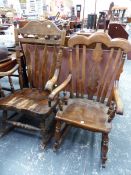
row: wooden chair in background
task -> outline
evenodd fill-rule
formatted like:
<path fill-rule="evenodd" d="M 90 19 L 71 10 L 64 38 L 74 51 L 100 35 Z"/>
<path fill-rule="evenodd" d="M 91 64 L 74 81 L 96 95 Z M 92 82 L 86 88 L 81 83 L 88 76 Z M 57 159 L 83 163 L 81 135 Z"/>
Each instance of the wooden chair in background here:
<path fill-rule="evenodd" d="M 16 45 L 16 54 L 17 60 L 19 67 L 19 77 L 21 90 L 15 92 L 11 95 L 0 99 L 0 107 L 3 111 L 3 114 L 1 130 L 1 136 L 6 133 L 9 128 L 9 124 L 14 126 L 32 130 L 41 131 L 42 139 L 42 145 L 44 148 L 51 135 L 49 131 L 51 130 L 54 123 L 54 116 L 52 120 L 47 122 L 47 117 L 54 112 L 58 101 L 54 100 L 50 108 L 48 105 L 48 96 L 55 87 L 58 79 L 60 70 L 62 55 L 62 47 L 64 43 L 65 35 L 66 32 L 59 29 L 55 24 L 47 20 L 43 22 L 33 21 L 26 24 L 23 28 L 15 29 Z M 14 111 L 18 113 L 27 117 L 32 115 L 32 119 L 40 119 L 40 126 L 34 126 L 30 124 L 20 122 L 23 120 L 17 120 L 12 118 L 10 119 L 7 114 L 8 110 Z M 22 50 L 26 63 L 27 68 L 28 82 L 28 88 L 23 88 L 23 82 L 22 73 L 23 69 L 21 65 L 21 50 Z M 51 125 L 47 125 L 48 122 Z"/>
<path fill-rule="evenodd" d="M 9 83 L 10 87 L 1 86 L 0 88 L 7 91 L 11 91 L 12 93 L 14 92 L 14 88 L 11 75 L 17 70 L 18 70 L 18 65 L 16 59 L 13 59 L 9 57 L 5 58 L 7 59 L 1 61 L 0 64 L 0 79 L 7 76 L 8 78 Z M 0 96 L 3 97 L 5 96 L 4 92 L 2 90 Z"/>
<path fill-rule="evenodd" d="M 109 34 L 111 38 L 123 38 L 128 39 L 129 34 L 127 32 L 123 26 L 121 24 L 117 23 L 110 23 L 109 25 L 108 34 Z"/>
<path fill-rule="evenodd" d="M 60 148 L 59 147 L 66 130 L 70 125 L 81 128 L 91 131 L 101 133 L 102 135 L 101 148 L 101 152 L 102 166 L 105 167 L 105 163 L 107 159 L 107 155 L 109 138 L 108 135 L 111 130 L 112 125 L 112 121 L 116 114 L 123 114 L 123 107 L 122 102 L 119 95 L 118 88 L 118 81 L 123 65 L 124 61 L 123 57 L 123 52 L 127 53 L 131 48 L 131 44 L 127 40 L 123 39 L 111 39 L 108 34 L 99 32 L 97 32 L 88 37 L 82 36 L 81 35 L 72 37 L 68 42 L 69 50 L 69 55 L 66 56 L 69 58 L 69 77 L 57 88 L 51 93 L 49 97 L 50 101 L 53 100 L 56 94 L 64 89 L 63 96 L 59 103 L 61 111 L 58 111 L 56 115 L 57 124 L 56 125 L 55 140 L 54 149 Z M 93 50 L 90 50 L 90 45 L 94 46 Z M 108 50 L 102 50 L 105 45 Z M 68 99 L 69 94 L 70 98 Z"/>

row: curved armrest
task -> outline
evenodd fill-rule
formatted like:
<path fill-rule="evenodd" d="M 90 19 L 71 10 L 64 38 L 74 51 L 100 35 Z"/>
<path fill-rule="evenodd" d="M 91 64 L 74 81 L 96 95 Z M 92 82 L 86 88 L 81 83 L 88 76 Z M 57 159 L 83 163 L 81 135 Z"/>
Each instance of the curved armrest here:
<path fill-rule="evenodd" d="M 122 115 L 123 115 L 123 112 L 124 110 L 122 101 L 120 97 L 118 88 L 114 87 L 113 92 L 114 99 L 116 103 L 116 113 Z"/>
<path fill-rule="evenodd" d="M 13 68 L 8 71 L 4 72 L 0 72 L 0 76 L 3 77 L 4 76 L 8 76 L 12 74 L 18 69 L 19 65 L 17 63 Z"/>
<path fill-rule="evenodd" d="M 45 86 L 45 90 L 47 90 L 52 91 L 53 87 L 55 84 L 57 82 L 60 70 L 58 69 L 56 69 L 53 77 L 49 80 L 47 82 Z"/>
<path fill-rule="evenodd" d="M 53 100 L 55 96 L 67 86 L 71 80 L 72 76 L 72 74 L 69 74 L 67 78 L 61 85 L 54 89 L 50 95 L 49 94 L 49 99 L 52 100 Z"/>

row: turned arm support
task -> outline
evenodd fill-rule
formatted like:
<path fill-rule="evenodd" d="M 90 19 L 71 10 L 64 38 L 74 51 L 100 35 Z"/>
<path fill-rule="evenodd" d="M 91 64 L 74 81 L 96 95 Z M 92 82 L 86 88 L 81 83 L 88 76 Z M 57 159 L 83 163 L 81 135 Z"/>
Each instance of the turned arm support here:
<path fill-rule="evenodd" d="M 0 72 L 0 77 L 12 75 L 18 68 L 19 66 L 17 63 L 13 68 L 8 71 L 4 72 Z"/>
<path fill-rule="evenodd" d="M 53 90 L 49 96 L 49 100 L 52 101 L 58 93 L 64 89 L 64 87 L 65 89 L 67 85 L 68 85 L 71 80 L 72 76 L 70 73 L 67 78 L 63 83 Z"/>
<path fill-rule="evenodd" d="M 53 77 L 49 80 L 47 82 L 45 86 L 45 90 L 47 90 L 52 91 L 52 90 L 58 79 L 59 74 L 60 70 L 58 69 L 56 69 Z"/>
<path fill-rule="evenodd" d="M 123 109 L 123 104 L 119 94 L 119 91 L 117 87 L 114 87 L 113 90 L 113 94 L 114 100 L 116 104 L 116 113 L 122 115 L 123 115 L 124 107 Z"/>
<path fill-rule="evenodd" d="M 52 91 L 54 86 L 56 83 L 58 79 L 60 71 L 62 58 L 63 54 L 63 48 L 62 46 L 59 50 L 57 57 L 56 68 L 54 74 L 54 76 L 48 81 L 47 82 L 45 86 L 45 90 Z"/>

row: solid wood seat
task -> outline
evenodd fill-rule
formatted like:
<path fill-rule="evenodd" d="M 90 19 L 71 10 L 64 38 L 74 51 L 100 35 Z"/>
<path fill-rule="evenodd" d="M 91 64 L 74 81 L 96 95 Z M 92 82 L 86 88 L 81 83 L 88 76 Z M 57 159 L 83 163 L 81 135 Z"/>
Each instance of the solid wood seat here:
<path fill-rule="evenodd" d="M 109 132 L 111 129 L 111 123 L 108 123 L 108 107 L 103 104 L 98 104 L 100 103 L 96 102 L 86 99 L 80 99 L 76 98 L 74 99 L 69 99 L 68 102 L 68 106 L 64 106 L 64 107 L 63 111 L 59 111 L 56 116 L 56 119 L 64 121 L 68 123 L 68 124 L 77 125 L 80 127 L 84 129 L 92 130 L 99 132 Z"/>
<path fill-rule="evenodd" d="M 49 93 L 48 91 L 44 91 L 40 92 L 39 91 L 38 89 L 34 89 L 26 88 L 19 91 L 17 91 L 11 95 L 6 97 L 5 98 L 0 100 L 0 107 L 2 108 L 6 108 L 12 110 L 20 111 L 24 113 L 28 112 L 28 114 L 36 115 L 36 116 L 40 117 L 48 114 L 49 112 L 49 115 L 51 111 L 54 106 L 54 109 L 57 103 L 56 101 L 53 101 L 52 106 L 52 108 L 49 107 L 48 102 L 48 97 Z"/>

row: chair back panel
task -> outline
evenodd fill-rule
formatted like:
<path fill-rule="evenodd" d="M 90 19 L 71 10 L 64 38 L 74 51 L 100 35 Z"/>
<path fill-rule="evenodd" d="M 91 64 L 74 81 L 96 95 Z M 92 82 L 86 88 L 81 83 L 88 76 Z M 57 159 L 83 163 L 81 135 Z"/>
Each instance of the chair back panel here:
<path fill-rule="evenodd" d="M 122 71 L 122 69 L 124 61 L 123 56 L 122 58 L 124 52 L 128 52 L 130 45 L 127 40 L 121 39 L 111 39 L 108 35 L 104 33 L 96 32 L 96 33 L 90 36 L 91 37 L 79 36 L 75 36 L 70 39 L 68 43 L 69 48 L 70 46 L 69 55 L 69 70 L 72 74 L 72 81 L 70 86 L 70 90 L 72 95 L 76 94 L 76 97 L 83 97 L 83 95 L 87 95 L 88 98 L 91 99 L 95 96 L 97 97 L 97 101 L 104 102 L 106 96 L 109 100 L 111 97 L 113 86 L 115 81 L 119 79 L 120 74 Z M 90 46 L 92 45 L 92 49 L 90 49 L 91 47 Z"/>
<path fill-rule="evenodd" d="M 53 75 L 57 65 L 57 59 L 58 47 L 54 46 L 55 47 L 51 46 L 50 47 L 46 45 L 37 45 L 27 44 L 23 46 L 24 50 L 24 52 L 26 60 L 27 69 L 28 75 L 28 80 L 31 87 L 36 87 L 40 89 L 42 89 L 44 88 L 46 83 Z"/>
<path fill-rule="evenodd" d="M 26 24 L 23 28 L 17 29 L 15 31 L 16 41 L 16 45 L 20 44 L 21 47 L 24 54 L 25 60 L 26 61 L 28 78 L 29 83 L 30 87 L 34 87 L 42 90 L 45 86 L 45 84 L 53 75 L 55 70 L 58 65 L 57 62 L 59 62 L 57 58 L 57 57 L 60 47 L 61 49 L 64 43 L 66 31 L 62 30 L 59 29 L 53 22 L 46 20 L 42 22 L 34 21 L 32 21 Z"/>

